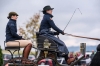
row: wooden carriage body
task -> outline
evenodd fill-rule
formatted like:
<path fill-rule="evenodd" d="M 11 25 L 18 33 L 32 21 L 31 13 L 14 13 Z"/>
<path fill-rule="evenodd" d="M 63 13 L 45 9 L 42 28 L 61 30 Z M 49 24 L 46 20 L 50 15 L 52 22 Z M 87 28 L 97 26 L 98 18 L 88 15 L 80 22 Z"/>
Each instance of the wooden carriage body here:
<path fill-rule="evenodd" d="M 51 59 L 56 62 L 54 63 L 57 63 L 57 54 L 58 48 L 56 43 L 51 39 L 45 36 L 41 35 L 37 35 L 37 47 L 40 52 L 38 53 L 37 62 L 37 64 L 40 60 L 45 59 Z M 46 40 L 50 41 L 47 43 L 51 43 L 50 44 L 49 48 L 44 48 L 45 39 Z"/>

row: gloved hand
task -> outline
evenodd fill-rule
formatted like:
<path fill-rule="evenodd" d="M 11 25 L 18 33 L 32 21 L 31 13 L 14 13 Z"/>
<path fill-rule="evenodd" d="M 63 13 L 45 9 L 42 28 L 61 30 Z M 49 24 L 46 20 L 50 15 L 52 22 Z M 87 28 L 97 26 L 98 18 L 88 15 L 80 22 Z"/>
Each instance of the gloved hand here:
<path fill-rule="evenodd" d="M 54 35 L 59 35 L 59 32 L 54 32 Z"/>
<path fill-rule="evenodd" d="M 65 35 L 65 33 L 63 32 L 60 34 Z"/>

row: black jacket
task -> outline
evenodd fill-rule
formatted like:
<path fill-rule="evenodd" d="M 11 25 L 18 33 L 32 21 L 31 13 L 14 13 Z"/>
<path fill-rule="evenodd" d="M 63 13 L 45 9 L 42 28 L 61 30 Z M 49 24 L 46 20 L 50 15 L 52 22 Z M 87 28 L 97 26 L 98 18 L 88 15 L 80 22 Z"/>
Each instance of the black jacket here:
<path fill-rule="evenodd" d="M 15 40 L 19 40 L 22 39 L 22 36 L 19 36 L 17 33 L 17 27 L 16 20 L 10 19 L 9 20 L 6 27 L 6 42 Z"/>

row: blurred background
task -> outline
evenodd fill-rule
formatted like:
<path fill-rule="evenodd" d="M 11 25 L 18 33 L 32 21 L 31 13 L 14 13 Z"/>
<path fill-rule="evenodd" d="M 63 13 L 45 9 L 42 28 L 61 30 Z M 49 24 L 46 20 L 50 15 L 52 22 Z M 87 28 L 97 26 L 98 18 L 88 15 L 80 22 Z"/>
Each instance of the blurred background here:
<path fill-rule="evenodd" d="M 44 6 L 49 5 L 53 8 L 54 8 L 53 13 L 54 17 L 53 19 L 55 23 L 59 28 L 63 30 L 64 28 L 67 24 L 76 8 L 79 8 L 82 13 L 82 16 L 78 10 L 77 10 L 68 26 L 65 31 L 65 33 L 68 33 L 83 36 L 91 37 L 100 38 L 100 7 L 100 0 L 0 0 L 0 32 L 0 44 L 3 51 L 3 60 L 6 61 L 11 58 L 11 56 L 8 52 L 4 50 L 5 32 L 6 25 L 8 21 L 7 17 L 9 12 L 14 11 L 18 13 L 19 14 L 17 22 L 17 27 L 18 31 L 21 25 L 24 29 L 27 23 L 27 22 L 32 21 L 30 18 L 34 18 L 34 15 L 38 14 L 39 16 L 38 23 L 39 25 L 41 21 L 43 16 L 42 12 L 41 12 Z M 100 43 L 99 41 L 92 40 L 79 38 L 71 37 L 72 36 L 59 35 L 60 39 L 64 41 L 70 52 L 69 57 L 73 57 L 73 55 L 75 55 L 80 56 L 79 47 L 80 47 L 80 43 L 86 43 L 86 56 L 84 61 L 84 58 L 81 62 L 83 65 L 90 62 L 95 53 L 97 45 Z M 30 60 L 34 60 L 35 58 L 34 53 L 35 55 L 34 49 L 32 49 L 32 50 L 29 57 Z M 14 56 L 16 57 L 18 56 L 16 52 Z M 22 54 L 22 50 L 21 49 L 20 54 Z M 59 59 L 62 60 L 62 59 L 63 58 Z"/>
<path fill-rule="evenodd" d="M 78 35 L 92 37 L 100 38 L 99 33 L 100 35 L 100 31 L 99 27 L 100 29 L 99 23 L 100 25 L 100 1 L 98 0 L 0 0 L 0 23 L 1 21 L 0 28 L 0 44 L 3 50 L 4 48 L 5 32 L 6 25 L 8 21 L 7 17 L 9 12 L 14 11 L 18 13 L 19 14 L 17 22 L 17 27 L 18 25 L 17 29 L 18 28 L 20 27 L 18 26 L 24 26 L 24 22 L 25 23 L 30 20 L 30 19 L 34 14 L 39 13 L 40 13 L 40 19 L 39 24 L 41 21 L 43 16 L 42 12 L 40 12 L 43 8 L 44 6 L 49 5 L 54 8 L 53 13 L 54 17 L 53 19 L 55 23 L 59 28 L 63 30 L 66 25 L 71 17 L 75 9 L 78 8 L 81 10 L 82 14 L 82 16 L 78 10 L 77 10 L 70 23 L 64 32 L 73 34 Z M 96 46 L 100 43 L 99 41 L 84 39 L 72 37 L 67 36 L 63 35 L 64 36 L 60 35 L 60 39 L 64 41 L 66 44 L 67 47 L 68 45 L 69 51 L 79 51 L 79 50 L 80 43 L 86 43 L 87 45 L 87 51 L 96 50 Z"/>

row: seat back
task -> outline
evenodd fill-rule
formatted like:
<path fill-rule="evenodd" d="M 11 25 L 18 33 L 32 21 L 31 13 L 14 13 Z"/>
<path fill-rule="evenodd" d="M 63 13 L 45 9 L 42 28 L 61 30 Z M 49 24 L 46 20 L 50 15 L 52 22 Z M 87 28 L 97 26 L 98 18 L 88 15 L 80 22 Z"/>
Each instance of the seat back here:
<path fill-rule="evenodd" d="M 38 43 L 37 47 L 39 48 L 43 48 L 44 40 L 47 39 L 49 40 L 49 43 L 51 43 L 50 48 L 55 49 L 57 49 L 57 44 L 51 39 L 47 37 L 42 35 L 38 35 L 37 38 L 37 45 Z"/>

